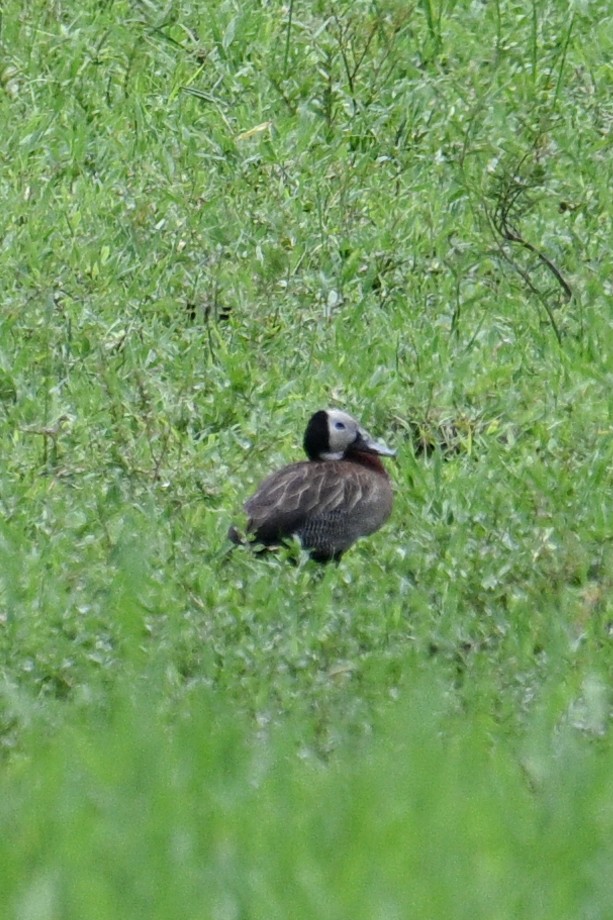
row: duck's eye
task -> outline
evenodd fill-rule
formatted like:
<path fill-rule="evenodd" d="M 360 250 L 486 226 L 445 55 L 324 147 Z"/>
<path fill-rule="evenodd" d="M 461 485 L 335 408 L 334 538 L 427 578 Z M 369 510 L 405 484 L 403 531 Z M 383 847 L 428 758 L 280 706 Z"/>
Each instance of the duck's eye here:
<path fill-rule="evenodd" d="M 334 426 L 336 430 L 345 430 L 346 427 L 344 423 L 340 421 L 336 421 Z"/>

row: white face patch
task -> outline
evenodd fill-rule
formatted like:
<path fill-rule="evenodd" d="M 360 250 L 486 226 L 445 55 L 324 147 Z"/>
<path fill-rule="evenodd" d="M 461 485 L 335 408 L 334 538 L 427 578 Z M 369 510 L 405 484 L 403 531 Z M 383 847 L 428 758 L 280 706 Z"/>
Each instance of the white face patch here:
<path fill-rule="evenodd" d="M 351 444 L 355 441 L 359 431 L 359 426 L 356 420 L 347 414 L 339 410 L 332 409 L 327 411 L 328 423 L 329 447 L 329 451 L 321 454 L 322 459 L 341 459 L 344 453 Z"/>
<path fill-rule="evenodd" d="M 340 460 L 345 456 L 349 448 L 357 442 L 355 450 L 386 456 L 395 456 L 395 451 L 389 448 L 383 443 L 375 441 L 368 432 L 364 430 L 354 418 L 340 410 L 330 409 L 326 411 L 328 428 L 328 451 L 319 453 L 319 457 L 324 460 Z"/>

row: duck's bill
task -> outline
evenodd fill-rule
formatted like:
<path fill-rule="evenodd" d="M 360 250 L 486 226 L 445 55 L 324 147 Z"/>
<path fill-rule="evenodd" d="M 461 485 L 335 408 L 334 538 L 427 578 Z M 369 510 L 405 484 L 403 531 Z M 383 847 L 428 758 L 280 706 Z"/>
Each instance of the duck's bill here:
<path fill-rule="evenodd" d="M 394 457 L 396 456 L 396 450 L 389 447 L 381 442 L 373 442 L 375 441 L 369 443 L 369 449 L 375 453 L 383 456 Z"/>
<path fill-rule="evenodd" d="M 393 457 L 396 456 L 396 451 L 383 443 L 372 439 L 368 434 L 361 432 L 358 436 L 353 446 L 354 449 L 376 454 L 383 456 Z"/>

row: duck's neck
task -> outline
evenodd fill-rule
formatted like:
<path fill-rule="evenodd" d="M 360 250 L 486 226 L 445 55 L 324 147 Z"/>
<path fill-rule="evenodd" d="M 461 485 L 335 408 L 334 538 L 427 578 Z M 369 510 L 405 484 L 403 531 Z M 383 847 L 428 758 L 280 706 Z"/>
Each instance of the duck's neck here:
<path fill-rule="evenodd" d="M 368 452 L 356 451 L 346 455 L 346 460 L 355 463 L 386 477 L 388 477 L 388 473 L 378 455 Z"/>

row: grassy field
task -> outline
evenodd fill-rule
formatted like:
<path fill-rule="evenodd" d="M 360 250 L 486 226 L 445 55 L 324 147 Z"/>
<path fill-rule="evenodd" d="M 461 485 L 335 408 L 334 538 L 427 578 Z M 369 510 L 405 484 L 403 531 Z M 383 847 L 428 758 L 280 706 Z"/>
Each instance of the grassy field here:
<path fill-rule="evenodd" d="M 613 217 L 613 20 L 608 2 L 403 0 L 250 1 L 7 0 L 0 5 L 0 456 L 0 902 L 9 920 L 252 920 L 401 920 L 592 920 L 613 916 L 613 743 L 612 739 Z M 298 458 L 308 415 L 329 404 L 346 409 L 397 450 L 394 514 L 385 529 L 324 570 L 289 551 L 265 559 L 228 549 L 225 534 L 257 482 L 274 467 Z"/>

